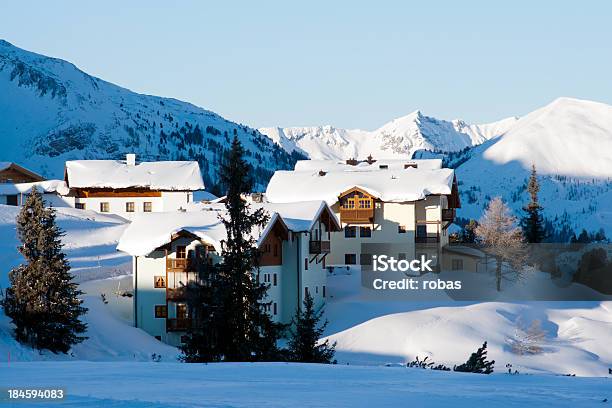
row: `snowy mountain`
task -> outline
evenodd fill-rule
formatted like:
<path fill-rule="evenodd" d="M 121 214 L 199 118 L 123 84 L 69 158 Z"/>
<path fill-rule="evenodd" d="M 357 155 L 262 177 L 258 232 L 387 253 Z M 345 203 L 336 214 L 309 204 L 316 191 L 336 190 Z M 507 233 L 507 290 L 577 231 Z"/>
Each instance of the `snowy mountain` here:
<path fill-rule="evenodd" d="M 63 161 L 77 159 L 95 159 L 124 158 L 125 153 L 136 153 L 139 160 L 174 160 L 193 159 L 199 161 L 208 190 L 217 182 L 218 164 L 224 149 L 228 147 L 233 135 L 237 135 L 246 148 L 248 158 L 255 168 L 253 174 L 261 190 L 275 169 L 291 168 L 295 161 L 293 157 L 256 130 L 227 120 L 214 113 L 190 104 L 173 99 L 138 94 L 86 74 L 69 62 L 32 53 L 16 47 L 0 39 L 0 160 L 15 161 L 48 177 L 63 178 Z"/>
<path fill-rule="evenodd" d="M 508 132 L 499 138 L 487 142 L 466 153 L 470 157 L 457 167 L 463 207 L 457 215 L 468 218 L 478 218 L 490 197 L 501 195 L 517 213 L 526 202 L 528 198 L 525 188 L 531 165 L 535 165 L 540 177 L 540 199 L 545 210 L 545 216 L 552 223 L 552 227 L 559 229 L 565 226 L 579 231 L 584 228 L 593 232 L 603 227 L 608 237 L 612 236 L 612 148 L 612 106 L 600 103 L 568 98 L 559 98 L 548 105 L 529 114 L 517 121 Z"/>
<path fill-rule="evenodd" d="M 290 152 L 296 150 L 314 159 L 330 159 L 363 158 L 370 154 L 378 158 L 386 158 L 411 156 L 416 150 L 435 150 L 452 152 L 480 144 L 504 133 L 519 119 L 512 117 L 493 123 L 481 125 L 470 125 L 461 120 L 447 121 L 425 116 L 419 110 L 408 115 L 391 121 L 373 131 L 340 129 L 330 126 L 277 128 L 260 128 L 260 132 L 267 135 Z"/>

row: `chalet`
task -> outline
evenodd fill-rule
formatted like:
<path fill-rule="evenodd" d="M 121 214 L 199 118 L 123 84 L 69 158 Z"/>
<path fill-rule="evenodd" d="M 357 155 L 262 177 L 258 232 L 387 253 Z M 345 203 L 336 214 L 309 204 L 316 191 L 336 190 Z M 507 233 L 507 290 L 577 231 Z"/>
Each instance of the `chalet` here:
<path fill-rule="evenodd" d="M 196 161 L 181 161 L 137 162 L 134 154 L 128 154 L 125 161 L 113 160 L 78 160 L 66 162 L 64 176 L 69 191 L 68 195 L 73 201 L 75 208 L 118 214 L 129 219 L 133 218 L 136 213 L 149 212 L 174 211 L 184 207 L 193 200 L 193 193 L 204 188 L 199 166 Z"/>
<path fill-rule="evenodd" d="M 288 203 L 306 200 L 325 200 L 340 220 L 344 231 L 332 234 L 331 253 L 327 263 L 337 265 L 349 265 L 364 264 L 370 261 L 373 254 L 363 251 L 364 245 L 377 244 L 399 245 L 402 249 L 396 255 L 399 259 L 415 257 L 422 254 L 437 259 L 441 248 L 448 244 L 448 228 L 454 219 L 455 211 L 460 205 L 457 183 L 453 169 L 443 168 L 441 160 L 375 160 L 370 157 L 365 161 L 349 160 L 345 162 L 331 161 L 298 161 L 294 171 L 277 171 L 271 179 L 266 192 L 267 201 L 274 203 Z"/>
<path fill-rule="evenodd" d="M 134 218 L 120 239 L 118 249 L 133 256 L 134 314 L 134 325 L 169 344 L 179 345 L 187 329 L 198 324 L 198 310 L 190 310 L 186 300 L 186 286 L 191 282 L 201 280 L 206 268 L 212 268 L 223 262 L 221 255 L 221 243 L 225 238 L 225 229 L 218 216 L 225 214 L 225 207 L 220 204 L 199 204 L 190 206 L 190 210 L 183 213 L 166 213 L 142 214 Z M 251 232 L 261 253 L 258 270 L 253 271 L 259 281 L 268 284 L 268 312 L 275 321 L 288 323 L 308 292 L 319 307 L 328 295 L 326 261 L 330 251 L 330 238 L 332 233 L 340 230 L 339 223 L 330 208 L 322 200 L 291 204 L 252 203 L 252 208 L 264 208 L 270 215 L 270 220 L 262 230 Z"/>
<path fill-rule="evenodd" d="M 11 162 L 0 162 L 0 183 L 8 183 L 12 184 L 21 183 L 30 183 L 44 181 L 45 179 L 41 176 L 15 163 Z"/>

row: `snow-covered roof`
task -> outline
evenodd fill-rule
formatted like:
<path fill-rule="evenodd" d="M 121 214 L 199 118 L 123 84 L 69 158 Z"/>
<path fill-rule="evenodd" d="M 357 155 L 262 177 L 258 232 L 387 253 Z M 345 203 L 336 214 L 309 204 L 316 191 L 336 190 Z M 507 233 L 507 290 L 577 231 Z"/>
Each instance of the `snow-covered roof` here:
<path fill-rule="evenodd" d="M 187 231 L 197 236 L 203 241 L 214 246 L 217 251 L 221 251 L 221 241 L 226 238 L 225 228 L 219 217 L 222 211 L 211 208 L 202 211 L 141 213 L 135 217 L 120 238 L 117 249 L 134 256 L 143 256 L 164 245 L 171 242 L 173 235 L 181 231 Z"/>
<path fill-rule="evenodd" d="M 203 241 L 214 246 L 217 251 L 221 251 L 221 241 L 226 240 L 226 230 L 219 217 L 226 214 L 225 204 L 218 204 L 193 203 L 188 206 L 188 211 L 148 213 L 141 213 L 134 218 L 121 237 L 117 249 L 134 256 L 143 256 L 164 245 L 171 242 L 173 235 L 181 231 L 185 231 L 196 235 Z M 276 221 L 281 221 L 290 231 L 299 232 L 310 230 L 322 212 L 328 208 L 324 202 L 319 201 L 301 203 L 287 204 L 252 203 L 252 209 L 263 208 L 270 214 L 270 220 L 264 228 L 252 232 L 259 245 Z M 329 211 L 336 223 L 335 215 Z"/>
<path fill-rule="evenodd" d="M 4 195 L 25 194 L 30 193 L 33 187 L 37 188 L 40 193 L 57 193 L 61 195 L 66 195 L 70 191 L 63 180 L 46 180 L 46 181 L 27 183 L 0 183 L 0 195 Z"/>
<path fill-rule="evenodd" d="M 416 165 L 418 169 L 426 169 L 433 170 L 442 168 L 442 159 L 420 159 L 416 160 L 404 159 L 382 159 L 369 163 L 366 161 L 361 161 L 354 165 L 348 164 L 344 161 L 332 160 L 300 160 L 296 162 L 294 169 L 297 171 L 324 171 L 328 172 L 333 171 L 370 171 L 383 169 L 399 170 L 403 170 L 406 166 L 411 167 Z"/>
<path fill-rule="evenodd" d="M 75 160 L 66 162 L 65 171 L 69 188 L 111 188 L 116 189 L 137 187 L 158 190 L 180 191 L 189 190 L 204 190 L 204 185 L 198 163 L 194 161 L 171 161 L 143 162 L 135 164 L 128 164 L 124 161 L 116 160 Z"/>
<path fill-rule="evenodd" d="M 289 203 L 310 200 L 324 200 L 330 205 L 337 203 L 340 194 L 354 187 L 360 188 L 385 202 L 401 202 L 425 199 L 427 195 L 440 194 L 451 194 L 454 176 L 454 171 L 448 168 L 436 169 L 403 168 L 396 170 L 357 171 L 351 170 L 322 173 L 318 171 L 276 171 L 269 183 L 265 194 L 270 203 Z"/>

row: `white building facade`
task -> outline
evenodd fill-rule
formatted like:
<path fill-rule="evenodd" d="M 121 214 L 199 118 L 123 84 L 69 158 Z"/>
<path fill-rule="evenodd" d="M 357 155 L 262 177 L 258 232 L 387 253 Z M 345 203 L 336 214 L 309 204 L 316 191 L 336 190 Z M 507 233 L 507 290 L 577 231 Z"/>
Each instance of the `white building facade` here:
<path fill-rule="evenodd" d="M 116 214 L 128 219 L 133 219 L 137 213 L 175 211 L 184 208 L 193 201 L 193 192 L 205 189 L 198 163 L 193 161 L 166 161 L 137 163 L 135 155 L 128 154 L 125 161 L 111 160 L 78 160 L 65 162 L 65 181 L 69 191 L 64 198 L 76 208 Z"/>
<path fill-rule="evenodd" d="M 225 239 L 225 230 L 217 217 L 224 211 L 222 205 L 200 205 L 198 210 L 192 206 L 188 212 L 175 214 L 164 213 L 143 215 L 134 219 L 121 238 L 118 249 L 133 255 L 134 313 L 134 325 L 165 342 L 177 346 L 181 344 L 187 329 L 197 322 L 197 311 L 191 310 L 185 298 L 185 286 L 199 277 L 202 270 L 208 266 L 222 263 L 220 243 Z M 341 229 L 331 209 L 324 203 L 320 201 L 290 205 L 253 204 L 254 208 L 261 205 L 272 215 L 266 228 L 256 234 L 258 247 L 261 253 L 260 267 L 252 272 L 260 281 L 268 285 L 267 300 L 267 310 L 273 321 L 289 323 L 308 292 L 313 297 L 316 307 L 321 307 L 328 295 L 326 259 L 329 254 L 331 232 Z"/>
<path fill-rule="evenodd" d="M 453 221 L 456 209 L 460 206 L 457 184 L 453 170 L 442 168 L 440 160 L 398 160 L 376 161 L 369 157 L 368 161 L 359 162 L 352 160 L 346 162 L 328 161 L 301 161 L 297 163 L 294 171 L 277 171 L 268 185 L 265 197 L 271 202 L 290 202 L 308 199 L 321 199 L 327 202 L 341 222 L 342 231 L 332 234 L 330 255 L 327 262 L 331 265 L 362 265 L 370 262 L 373 254 L 368 251 L 368 244 L 378 244 L 392 246 L 397 253 L 388 254 L 402 259 L 414 259 L 424 255 L 436 261 L 442 247 L 448 244 L 448 228 Z"/>

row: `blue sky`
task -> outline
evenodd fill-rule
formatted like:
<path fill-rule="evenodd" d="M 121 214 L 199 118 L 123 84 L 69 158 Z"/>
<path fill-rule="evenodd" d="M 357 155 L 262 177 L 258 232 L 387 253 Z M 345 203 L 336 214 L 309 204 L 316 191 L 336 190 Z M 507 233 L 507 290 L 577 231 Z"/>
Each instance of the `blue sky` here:
<path fill-rule="evenodd" d="M 138 92 L 173 97 L 210 109 L 232 120 L 254 126 L 292 126 L 331 124 L 340 127 L 373 129 L 392 119 L 420 108 L 426 114 L 446 119 L 461 118 L 471 122 L 485 122 L 526 113 L 564 95 L 612 103 L 612 1 L 525 1 L 498 2 L 486 1 L 394 1 L 310 1 L 306 2 L 270 1 L 214 1 L 148 2 L 108 1 L 101 2 L 75 1 L 32 2 L 24 1 L 1 2 L 0 9 L 0 37 L 22 48 L 71 61 L 84 71 Z"/>

